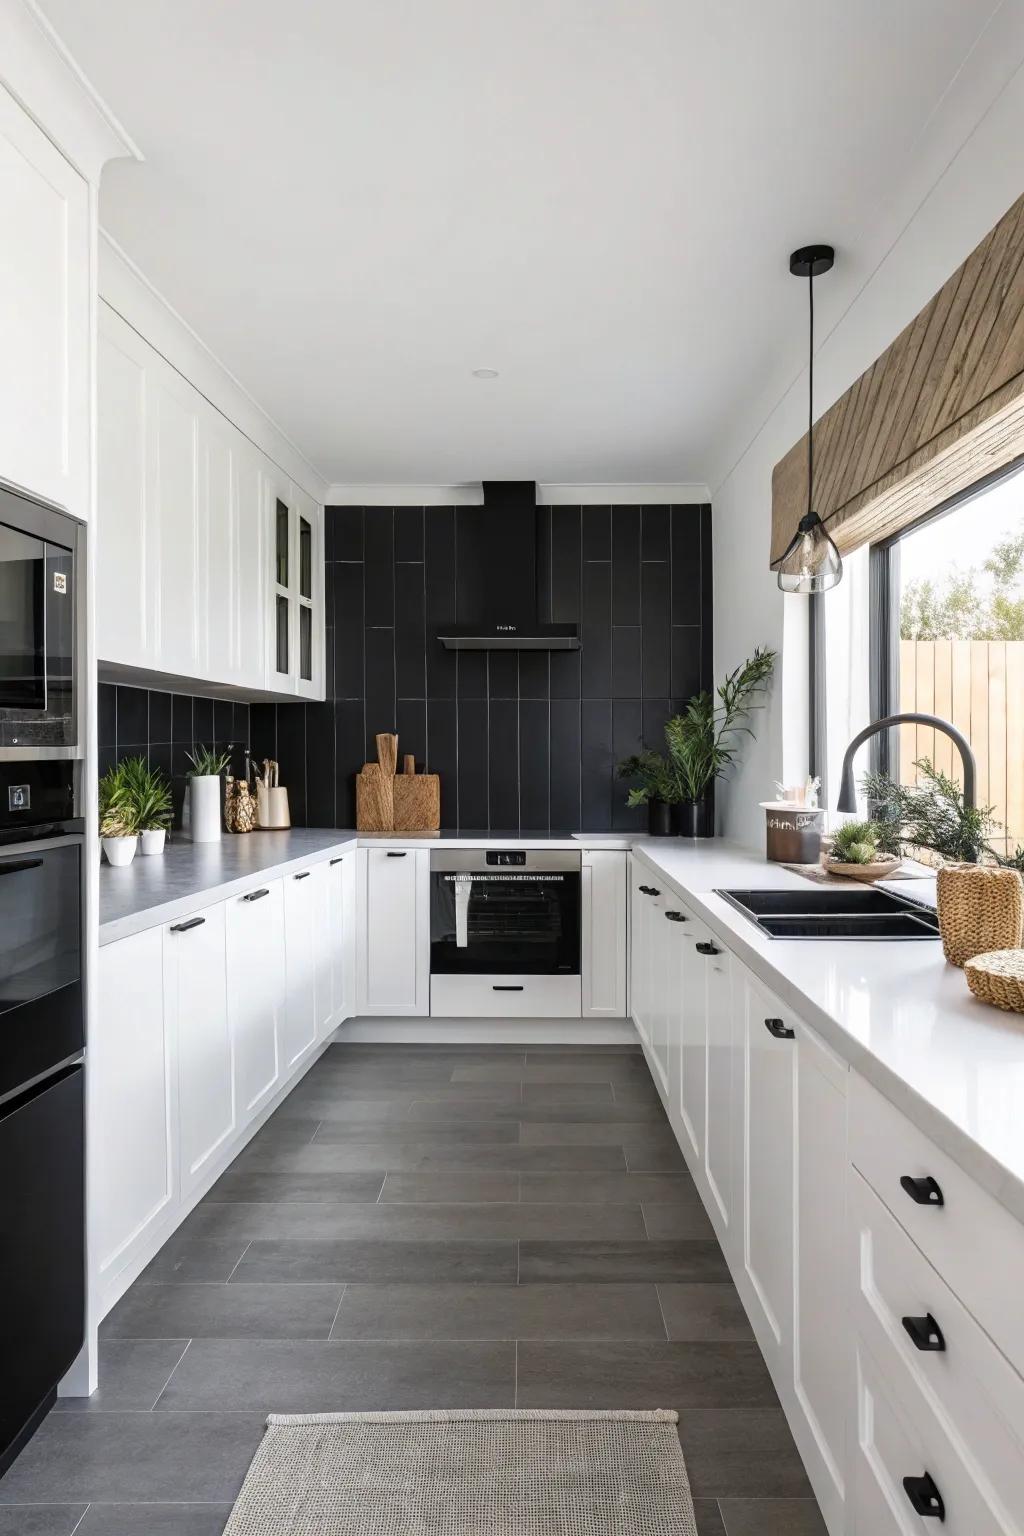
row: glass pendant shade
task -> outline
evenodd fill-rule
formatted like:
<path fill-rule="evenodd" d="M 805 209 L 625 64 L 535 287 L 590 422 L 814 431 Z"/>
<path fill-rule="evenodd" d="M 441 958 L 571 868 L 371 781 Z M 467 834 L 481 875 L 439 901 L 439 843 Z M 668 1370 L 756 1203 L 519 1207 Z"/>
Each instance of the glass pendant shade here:
<path fill-rule="evenodd" d="M 824 592 L 836 586 L 842 578 L 842 561 L 838 549 L 828 534 L 817 513 L 810 511 L 802 517 L 795 535 L 778 565 L 778 587 L 787 593 L 810 594 Z"/>

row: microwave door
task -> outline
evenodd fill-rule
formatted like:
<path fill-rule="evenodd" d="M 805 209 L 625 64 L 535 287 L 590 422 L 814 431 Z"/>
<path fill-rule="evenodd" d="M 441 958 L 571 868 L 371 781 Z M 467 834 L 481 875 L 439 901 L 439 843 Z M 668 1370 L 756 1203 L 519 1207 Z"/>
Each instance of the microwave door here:
<path fill-rule="evenodd" d="M 45 618 L 46 547 L 42 541 L 0 523 L 0 708 L 41 711 L 46 709 Z"/>

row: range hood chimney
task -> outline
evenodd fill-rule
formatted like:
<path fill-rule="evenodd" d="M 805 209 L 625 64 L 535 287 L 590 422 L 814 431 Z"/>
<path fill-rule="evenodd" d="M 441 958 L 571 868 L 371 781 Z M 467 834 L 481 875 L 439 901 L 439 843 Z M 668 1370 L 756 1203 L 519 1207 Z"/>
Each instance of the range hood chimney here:
<path fill-rule="evenodd" d="M 484 507 L 461 507 L 456 510 L 456 622 L 437 637 L 448 650 L 541 650 L 580 649 L 576 625 L 543 623 L 539 619 L 538 584 L 538 527 L 535 482 L 483 482 Z"/>

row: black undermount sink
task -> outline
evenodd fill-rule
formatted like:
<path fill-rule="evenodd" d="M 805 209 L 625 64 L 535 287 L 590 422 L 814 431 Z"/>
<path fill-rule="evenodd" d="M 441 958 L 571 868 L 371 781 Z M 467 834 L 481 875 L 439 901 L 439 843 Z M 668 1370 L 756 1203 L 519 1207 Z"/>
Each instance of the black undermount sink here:
<path fill-rule="evenodd" d="M 939 935 L 935 910 L 910 898 L 873 888 L 851 889 L 833 887 L 798 890 L 717 890 L 718 894 L 773 939 L 888 940 L 938 939 Z"/>

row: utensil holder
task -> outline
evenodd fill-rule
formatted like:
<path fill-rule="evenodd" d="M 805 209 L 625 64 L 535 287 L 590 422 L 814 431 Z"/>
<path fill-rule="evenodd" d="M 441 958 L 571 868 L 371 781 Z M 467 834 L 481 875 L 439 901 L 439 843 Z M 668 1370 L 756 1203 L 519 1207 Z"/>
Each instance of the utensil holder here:
<path fill-rule="evenodd" d="M 286 829 L 291 827 L 287 788 L 283 787 L 268 788 L 261 784 L 257 785 L 257 818 L 260 829 L 268 830 L 277 829 Z"/>

